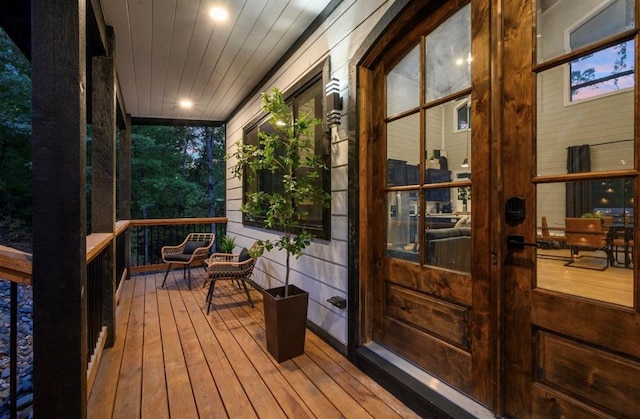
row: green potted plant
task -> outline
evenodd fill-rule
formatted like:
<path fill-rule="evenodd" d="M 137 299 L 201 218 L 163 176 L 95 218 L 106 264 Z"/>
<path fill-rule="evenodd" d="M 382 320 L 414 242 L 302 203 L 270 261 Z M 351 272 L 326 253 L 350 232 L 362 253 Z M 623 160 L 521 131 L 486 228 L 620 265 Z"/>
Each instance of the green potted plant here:
<path fill-rule="evenodd" d="M 253 180 L 261 172 L 268 171 L 282 176 L 282 186 L 279 190 L 246 192 L 242 210 L 250 219 L 262 221 L 265 228 L 278 230 L 282 233 L 278 239 L 259 242 L 266 251 L 274 249 L 286 251 L 286 272 L 283 286 L 264 290 L 264 307 L 267 348 L 279 363 L 304 353 L 304 345 L 308 300 L 308 293 L 289 283 L 291 257 L 299 258 L 313 238 L 313 234 L 303 226 L 308 213 L 304 210 L 305 205 L 314 204 L 329 205 L 330 196 L 319 183 L 321 171 L 327 169 L 321 156 L 315 154 L 312 146 L 313 132 L 321 120 L 303 113 L 294 118 L 293 112 L 278 89 L 274 87 L 272 94 L 262 93 L 263 110 L 269 115 L 269 122 L 273 129 L 271 133 L 259 132 L 259 145 L 237 143 L 235 150 L 231 155 L 237 162 L 232 170 L 234 177 L 241 179 L 244 174 Z"/>
<path fill-rule="evenodd" d="M 235 243 L 235 237 L 233 237 L 225 235 L 226 236 L 223 236 L 218 246 L 218 250 L 222 253 L 232 254 L 236 244 Z"/>

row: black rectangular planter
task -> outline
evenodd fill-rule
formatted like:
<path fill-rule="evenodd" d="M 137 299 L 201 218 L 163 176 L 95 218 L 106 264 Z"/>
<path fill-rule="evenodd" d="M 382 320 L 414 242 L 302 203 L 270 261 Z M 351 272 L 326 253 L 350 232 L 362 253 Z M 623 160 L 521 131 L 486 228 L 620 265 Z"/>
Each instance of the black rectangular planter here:
<path fill-rule="evenodd" d="M 284 298 L 284 286 L 264 290 L 264 311 L 267 346 L 268 351 L 279 363 L 298 356 L 304 353 L 308 300 L 308 293 L 293 285 L 289 285 L 289 296 Z"/>

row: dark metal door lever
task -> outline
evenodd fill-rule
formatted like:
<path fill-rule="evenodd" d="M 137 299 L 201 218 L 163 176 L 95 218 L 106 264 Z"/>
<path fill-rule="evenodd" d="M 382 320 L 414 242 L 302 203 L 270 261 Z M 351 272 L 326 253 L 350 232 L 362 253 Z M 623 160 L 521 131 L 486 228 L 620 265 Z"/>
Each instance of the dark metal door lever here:
<path fill-rule="evenodd" d="M 547 241 L 537 241 L 534 243 L 529 243 L 524 241 L 524 236 L 520 235 L 507 235 L 507 249 L 510 251 L 520 251 L 524 250 L 525 246 L 538 247 L 545 245 L 550 243 Z"/>

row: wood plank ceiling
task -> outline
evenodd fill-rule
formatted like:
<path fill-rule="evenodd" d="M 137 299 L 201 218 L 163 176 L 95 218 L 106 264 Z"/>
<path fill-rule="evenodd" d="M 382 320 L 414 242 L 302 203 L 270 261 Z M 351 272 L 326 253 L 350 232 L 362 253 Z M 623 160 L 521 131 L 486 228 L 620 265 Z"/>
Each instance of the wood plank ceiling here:
<path fill-rule="evenodd" d="M 117 73 L 127 112 L 136 118 L 191 119 L 197 120 L 226 121 L 243 100 L 254 91 L 261 81 L 331 2 L 335 7 L 336 0 L 221 0 L 217 3 L 205 0 L 101 0 L 105 22 L 115 28 Z M 228 12 L 228 20 L 215 22 L 209 12 L 214 5 L 224 7 Z M 190 100 L 194 106 L 186 109 L 178 105 L 181 100 Z"/>

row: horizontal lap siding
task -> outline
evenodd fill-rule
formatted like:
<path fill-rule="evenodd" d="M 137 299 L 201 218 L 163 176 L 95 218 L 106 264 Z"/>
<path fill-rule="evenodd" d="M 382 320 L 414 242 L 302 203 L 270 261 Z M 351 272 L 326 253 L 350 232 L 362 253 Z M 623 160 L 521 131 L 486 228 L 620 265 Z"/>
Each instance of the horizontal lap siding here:
<path fill-rule="evenodd" d="M 566 174 L 567 147 L 575 145 L 607 143 L 611 141 L 628 140 L 633 139 L 633 92 L 622 92 L 584 101 L 567 104 L 564 100 L 568 93 L 566 69 L 562 66 L 545 71 L 538 75 L 537 146 L 538 175 Z M 591 147 L 592 171 L 601 171 L 625 168 L 619 162 L 626 157 L 630 168 L 633 163 L 633 146 L 630 141 L 603 145 L 595 145 Z M 550 226 L 563 226 L 565 215 L 565 189 L 563 183 L 558 185 L 538 187 L 538 226 L 541 216 L 546 216 Z"/>
<path fill-rule="evenodd" d="M 315 240 L 300 259 L 292 260 L 291 282 L 310 292 L 308 319 L 343 344 L 347 345 L 347 310 L 338 309 L 325 300 L 333 296 L 347 298 L 348 280 L 347 216 L 348 212 L 348 149 L 351 139 L 346 136 L 347 121 L 344 115 L 341 126 L 333 130 L 331 141 L 331 240 Z M 292 56 L 259 91 L 268 91 L 274 86 L 285 92 L 311 69 L 326 58 L 330 58 L 331 77 L 339 78 L 344 108 L 342 115 L 348 114 L 348 92 L 353 86 L 347 86 L 350 59 L 393 1 L 350 0 L 342 2 L 332 14 L 307 41 L 302 44 Z M 227 163 L 227 212 L 229 233 L 238 237 L 236 242 L 241 246 L 248 246 L 256 239 L 276 238 L 273 232 L 255 228 L 244 228 L 240 208 L 242 201 L 242 185 L 240 180 L 232 178 L 231 169 L 236 162 L 231 158 Z M 273 251 L 264 254 L 257 264 L 254 279 L 260 286 L 267 287 L 278 286 L 285 273 L 285 254 Z M 232 153 L 235 143 L 242 140 L 243 128 L 260 114 L 260 101 L 257 95 L 241 109 L 227 125 L 227 152 Z"/>

